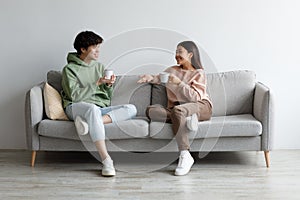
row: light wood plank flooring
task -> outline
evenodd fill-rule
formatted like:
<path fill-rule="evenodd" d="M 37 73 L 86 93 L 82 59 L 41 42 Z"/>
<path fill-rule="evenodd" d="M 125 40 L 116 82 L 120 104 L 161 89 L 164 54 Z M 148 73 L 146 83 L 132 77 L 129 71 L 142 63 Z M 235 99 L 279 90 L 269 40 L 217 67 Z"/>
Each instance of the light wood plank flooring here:
<path fill-rule="evenodd" d="M 270 152 L 271 165 L 269 169 L 265 167 L 265 162 L 263 152 L 224 152 L 212 153 L 201 159 L 194 152 L 193 157 L 197 160 L 188 176 L 177 177 L 172 175 L 176 165 L 176 161 L 162 168 L 161 161 L 165 158 L 175 154 L 157 154 L 157 160 L 150 159 L 141 161 L 132 159 L 128 160 L 127 153 L 112 153 L 118 171 L 116 177 L 106 178 L 100 176 L 101 166 L 98 161 L 88 153 L 64 152 L 38 152 L 35 167 L 30 167 L 31 152 L 2 150 L 0 154 L 0 199 L 56 199 L 70 199 L 74 200 L 81 199 L 130 199 L 134 200 L 143 199 L 155 200 L 182 199 L 255 199 L 268 200 L 281 199 L 300 199 L 300 150 L 278 150 Z M 157 169 L 152 171 L 149 169 Z"/>

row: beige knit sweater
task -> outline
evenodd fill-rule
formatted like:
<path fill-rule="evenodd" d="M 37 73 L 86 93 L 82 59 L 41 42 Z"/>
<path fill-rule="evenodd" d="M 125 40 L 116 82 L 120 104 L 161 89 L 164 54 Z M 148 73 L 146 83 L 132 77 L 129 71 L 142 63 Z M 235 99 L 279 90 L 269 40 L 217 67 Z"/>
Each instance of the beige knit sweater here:
<path fill-rule="evenodd" d="M 174 107 L 176 101 L 177 102 L 184 103 L 193 102 L 197 102 L 203 100 L 208 100 L 212 107 L 212 103 L 207 93 L 206 88 L 207 81 L 206 76 L 204 70 L 200 69 L 194 70 L 185 70 L 178 66 L 174 66 L 166 69 L 165 72 L 171 73 L 172 74 L 178 77 L 182 81 L 179 85 L 168 83 L 166 85 L 167 94 L 168 98 L 168 108 L 170 108 Z"/>

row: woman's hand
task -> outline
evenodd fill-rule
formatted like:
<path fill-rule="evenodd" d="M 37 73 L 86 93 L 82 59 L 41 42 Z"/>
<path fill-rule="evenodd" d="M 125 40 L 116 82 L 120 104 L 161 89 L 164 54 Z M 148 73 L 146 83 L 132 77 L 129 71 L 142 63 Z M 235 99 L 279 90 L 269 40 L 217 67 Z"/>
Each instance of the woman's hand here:
<path fill-rule="evenodd" d="M 154 77 L 152 75 L 146 74 L 139 77 L 141 78 L 136 82 L 139 83 L 148 83 L 152 81 L 153 81 Z"/>
<path fill-rule="evenodd" d="M 105 83 L 106 84 L 109 86 L 111 86 L 114 82 L 115 84 L 116 76 L 114 75 L 112 75 L 110 79 L 105 79 L 105 77 L 103 77 L 99 78 L 97 82 L 96 83 L 97 87 L 98 86 Z"/>
<path fill-rule="evenodd" d="M 168 83 L 179 85 L 181 83 L 181 79 L 180 79 L 176 76 L 174 74 L 170 74 L 169 77 Z"/>

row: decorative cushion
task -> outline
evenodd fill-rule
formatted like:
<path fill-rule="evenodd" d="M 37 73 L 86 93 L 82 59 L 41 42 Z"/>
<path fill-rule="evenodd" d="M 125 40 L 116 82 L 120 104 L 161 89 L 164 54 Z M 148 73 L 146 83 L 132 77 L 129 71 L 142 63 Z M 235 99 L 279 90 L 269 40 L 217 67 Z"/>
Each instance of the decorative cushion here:
<path fill-rule="evenodd" d="M 166 89 L 164 85 L 153 84 L 152 87 L 151 103 L 152 105 L 157 104 L 159 104 L 163 106 L 163 107 L 167 107 L 168 100 L 167 97 Z"/>
<path fill-rule="evenodd" d="M 54 88 L 59 92 L 63 91 L 62 90 L 62 84 L 61 86 L 62 80 L 62 72 L 60 71 L 50 70 L 47 74 L 47 80 L 48 84 L 52 86 Z"/>
<path fill-rule="evenodd" d="M 45 111 L 47 116 L 49 119 L 58 120 L 68 120 L 68 118 L 65 113 L 62 104 L 62 99 L 58 91 L 47 83 L 45 83 L 44 90 L 43 89 L 44 97 Z"/>

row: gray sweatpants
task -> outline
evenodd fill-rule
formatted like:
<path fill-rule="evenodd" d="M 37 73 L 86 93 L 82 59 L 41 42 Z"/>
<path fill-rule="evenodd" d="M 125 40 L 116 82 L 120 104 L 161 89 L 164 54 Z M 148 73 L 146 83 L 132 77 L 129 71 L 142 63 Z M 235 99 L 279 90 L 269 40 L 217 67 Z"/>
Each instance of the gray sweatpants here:
<path fill-rule="evenodd" d="M 131 104 L 127 104 L 115 106 L 104 107 L 102 108 L 94 104 L 83 102 L 78 102 L 80 103 L 75 103 L 71 104 L 66 107 L 66 113 L 69 118 L 69 119 L 73 120 L 78 116 L 79 116 L 87 122 L 89 127 L 89 133 L 91 138 L 93 142 L 100 140 L 104 140 L 105 138 L 105 131 L 103 122 L 102 117 L 104 115 L 109 115 L 112 120 L 112 124 L 113 123 L 120 121 L 124 121 L 132 118 L 136 116 L 137 112 L 136 108 L 135 106 Z"/>

